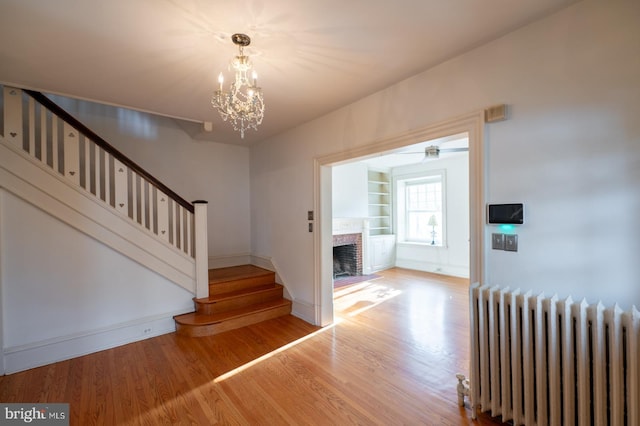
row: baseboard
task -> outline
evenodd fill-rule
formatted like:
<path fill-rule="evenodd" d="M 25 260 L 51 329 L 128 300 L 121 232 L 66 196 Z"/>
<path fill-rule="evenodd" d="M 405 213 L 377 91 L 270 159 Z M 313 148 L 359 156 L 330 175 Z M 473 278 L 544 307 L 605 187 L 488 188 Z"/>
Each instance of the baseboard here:
<path fill-rule="evenodd" d="M 98 330 L 72 335 L 60 337 L 17 347 L 10 347 L 4 349 L 5 374 L 10 374 L 53 363 L 70 359 L 154 337 L 176 331 L 173 316 L 193 311 L 193 307 L 186 309 L 124 323 Z"/>
<path fill-rule="evenodd" d="M 313 304 L 303 301 L 297 300 L 292 301 L 292 315 L 297 317 L 311 324 L 315 324 L 315 307 Z"/>
<path fill-rule="evenodd" d="M 294 295 L 290 292 L 285 280 L 278 271 L 277 265 L 274 263 L 272 258 L 268 257 L 255 255 L 251 255 L 251 264 L 262 268 L 271 271 L 275 272 L 275 282 L 283 286 L 284 288 L 284 296 L 286 299 L 293 300 L 295 299 Z"/>
<path fill-rule="evenodd" d="M 277 273 L 275 266 L 273 264 L 272 259 L 267 257 L 254 255 L 251 255 L 251 264 Z M 279 284 L 283 284 L 280 282 L 280 278 L 277 277 L 276 280 Z"/>
<path fill-rule="evenodd" d="M 470 274 L 470 270 L 469 267 L 453 265 L 444 265 L 435 263 L 423 262 L 399 259 L 396 259 L 396 265 L 397 267 L 421 271 L 446 275 L 464 278 L 469 278 Z"/>
<path fill-rule="evenodd" d="M 208 268 L 213 269 L 251 264 L 251 254 L 231 254 L 233 255 L 213 256 L 208 256 Z"/>

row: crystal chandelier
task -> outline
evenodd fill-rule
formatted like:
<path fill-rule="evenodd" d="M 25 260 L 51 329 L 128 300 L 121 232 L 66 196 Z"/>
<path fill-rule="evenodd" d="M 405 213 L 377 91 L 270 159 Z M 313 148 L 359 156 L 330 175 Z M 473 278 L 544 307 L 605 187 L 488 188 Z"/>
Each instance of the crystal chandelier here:
<path fill-rule="evenodd" d="M 234 58 L 230 65 L 235 71 L 235 79 L 227 93 L 223 89 L 224 76 L 221 72 L 218 78 L 219 89 L 215 91 L 211 101 L 214 108 L 216 108 L 224 121 L 230 120 L 235 130 L 240 132 L 242 139 L 246 130 L 250 128 L 257 130 L 257 126 L 261 124 L 264 116 L 264 103 L 261 89 L 257 85 L 257 75 L 254 70 L 250 81 L 247 75 L 252 67 L 249 57 L 244 55 L 243 48 L 250 44 L 250 37 L 244 34 L 234 34 L 231 39 L 239 48 L 239 55 Z"/>

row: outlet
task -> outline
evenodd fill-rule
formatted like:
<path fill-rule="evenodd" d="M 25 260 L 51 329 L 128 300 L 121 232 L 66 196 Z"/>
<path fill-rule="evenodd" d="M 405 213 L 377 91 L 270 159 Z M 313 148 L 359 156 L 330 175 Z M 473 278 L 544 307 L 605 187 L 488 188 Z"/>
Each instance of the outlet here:
<path fill-rule="evenodd" d="M 143 334 L 150 334 L 152 332 L 152 328 L 148 327 L 149 328 L 145 328 L 143 331 Z"/>

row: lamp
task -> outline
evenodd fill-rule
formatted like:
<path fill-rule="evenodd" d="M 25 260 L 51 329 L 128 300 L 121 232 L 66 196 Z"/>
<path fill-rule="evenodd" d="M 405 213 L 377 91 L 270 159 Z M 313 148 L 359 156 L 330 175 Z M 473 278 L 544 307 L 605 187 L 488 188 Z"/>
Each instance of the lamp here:
<path fill-rule="evenodd" d="M 432 240 L 431 245 L 435 245 L 435 236 L 436 234 L 435 227 L 438 226 L 438 223 L 435 215 L 431 215 L 428 222 L 428 226 L 431 226 L 432 228 L 432 233 L 431 231 L 432 236 Z"/>
<path fill-rule="evenodd" d="M 261 124 L 264 116 L 264 103 L 261 89 L 257 85 L 257 74 L 253 70 L 251 82 L 247 76 L 252 67 L 249 57 L 244 55 L 243 48 L 251 43 L 250 37 L 244 34 L 233 34 L 231 39 L 239 48 L 239 55 L 234 58 L 230 65 L 235 72 L 235 80 L 231 85 L 228 93 L 223 90 L 224 77 L 221 71 L 218 78 L 219 89 L 215 91 L 211 101 L 213 107 L 217 109 L 224 121 L 230 120 L 235 130 L 240 132 L 242 139 L 246 130 L 250 128 L 257 130 L 257 126 Z"/>

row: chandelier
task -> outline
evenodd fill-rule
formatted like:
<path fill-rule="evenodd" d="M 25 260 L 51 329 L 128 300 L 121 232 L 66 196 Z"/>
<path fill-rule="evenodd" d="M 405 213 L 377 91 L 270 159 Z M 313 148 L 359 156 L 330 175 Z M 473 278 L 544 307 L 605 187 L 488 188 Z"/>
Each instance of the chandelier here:
<path fill-rule="evenodd" d="M 221 72 L 218 78 L 219 89 L 215 91 L 211 101 L 213 107 L 217 109 L 224 121 L 230 121 L 236 131 L 240 131 L 241 137 L 244 138 L 245 130 L 252 128 L 257 131 L 257 126 L 261 124 L 264 116 L 264 103 L 261 89 L 257 85 L 257 75 L 254 70 L 249 81 L 248 74 L 252 67 L 249 57 L 244 55 L 243 48 L 250 44 L 250 37 L 244 34 L 235 34 L 230 38 L 239 48 L 239 55 L 234 58 L 230 65 L 235 72 L 235 80 L 231 85 L 228 92 L 223 91 L 224 76 Z"/>

